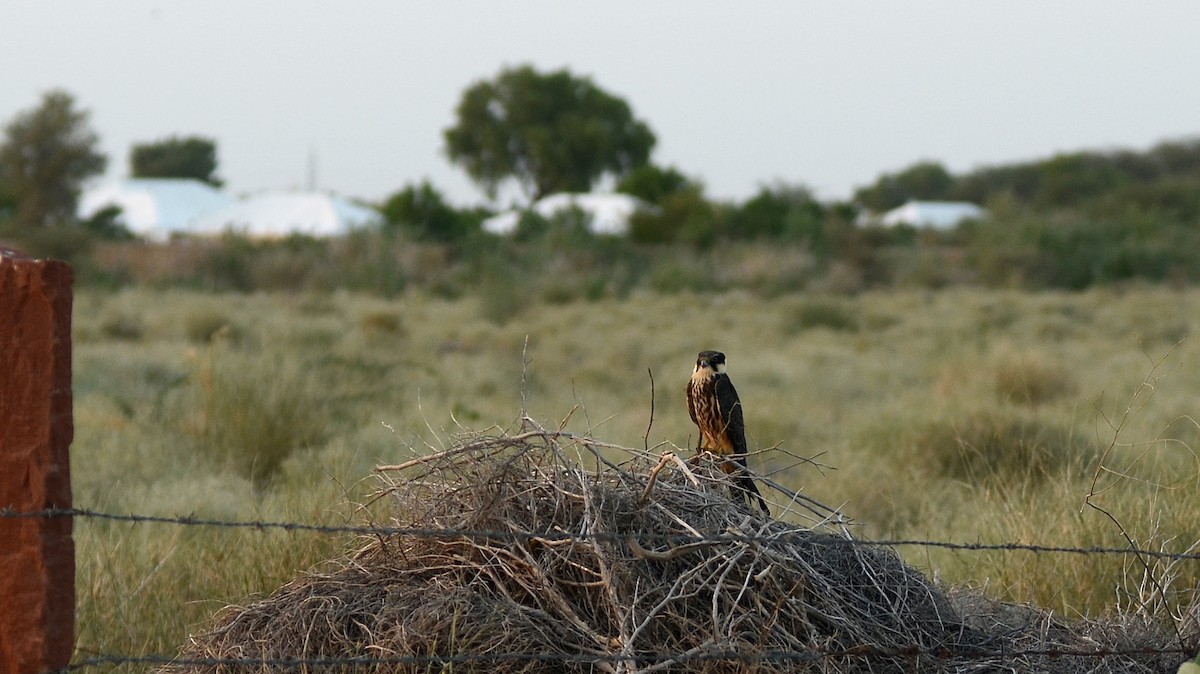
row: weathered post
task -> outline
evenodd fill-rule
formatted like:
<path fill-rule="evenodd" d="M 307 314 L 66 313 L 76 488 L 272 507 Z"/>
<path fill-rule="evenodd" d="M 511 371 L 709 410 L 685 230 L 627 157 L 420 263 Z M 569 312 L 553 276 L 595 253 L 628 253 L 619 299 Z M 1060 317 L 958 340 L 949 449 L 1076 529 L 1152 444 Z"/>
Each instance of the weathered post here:
<path fill-rule="evenodd" d="M 71 367 L 72 270 L 63 262 L 31 259 L 11 249 L 0 248 L 0 509 L 24 513 L 53 509 L 70 509 L 72 505 L 68 450 L 73 435 Z M 71 516 L 0 518 L 0 674 L 36 674 L 67 666 L 74 644 L 75 566 Z"/>

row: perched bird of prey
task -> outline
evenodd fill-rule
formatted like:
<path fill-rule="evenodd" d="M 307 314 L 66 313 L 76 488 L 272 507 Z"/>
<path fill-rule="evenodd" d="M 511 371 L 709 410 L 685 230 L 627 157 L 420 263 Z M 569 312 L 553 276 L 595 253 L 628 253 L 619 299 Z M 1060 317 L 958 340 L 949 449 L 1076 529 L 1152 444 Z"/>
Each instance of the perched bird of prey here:
<path fill-rule="evenodd" d="M 737 393 L 725 369 L 726 358 L 722 352 L 707 350 L 699 353 L 692 376 L 687 387 L 687 399 L 690 416 L 700 431 L 700 447 L 722 457 L 721 469 L 734 477 L 735 483 L 743 498 L 749 501 L 751 493 L 757 500 L 757 504 L 768 515 L 769 509 L 759 490 L 747 471 L 748 446 L 746 441 L 742 406 Z"/>

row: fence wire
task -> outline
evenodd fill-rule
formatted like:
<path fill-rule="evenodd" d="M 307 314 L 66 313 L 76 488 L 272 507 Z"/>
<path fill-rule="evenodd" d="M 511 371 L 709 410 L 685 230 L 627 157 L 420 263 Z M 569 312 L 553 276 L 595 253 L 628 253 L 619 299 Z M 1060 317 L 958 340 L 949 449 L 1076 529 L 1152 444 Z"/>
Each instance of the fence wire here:
<path fill-rule="evenodd" d="M 582 532 L 545 531 L 541 532 L 462 530 L 435 528 L 394 527 L 378 525 L 327 525 L 293 522 L 250 520 L 225 520 L 187 516 L 166 516 L 111 513 L 85 509 L 46 509 L 34 511 L 21 511 L 5 508 L 0 510 L 0 519 L 59 518 L 64 517 L 125 522 L 240 529 L 271 530 L 369 536 L 411 536 L 424 538 L 523 541 L 625 542 L 629 534 L 598 531 Z M 1138 555 L 1148 558 L 1176 561 L 1200 560 L 1200 552 L 1175 552 L 1128 547 L 1091 546 L 1087 547 L 1046 545 L 1011 542 L 989 543 L 975 543 L 910 539 L 885 539 L 831 538 L 820 540 L 823 545 L 907 547 L 921 547 L 976 552 L 996 551 L 1088 555 Z M 653 532 L 643 532 L 638 535 L 638 540 L 675 544 L 704 543 L 762 543 L 786 541 L 790 534 L 757 535 L 728 533 L 703 537 L 680 534 L 661 534 Z"/>
<path fill-rule="evenodd" d="M 500 663 L 610 664 L 635 663 L 641 668 L 716 661 L 726 661 L 749 665 L 762 664 L 812 664 L 831 659 L 911 658 L 930 657 L 949 660 L 1015 659 L 1029 657 L 1060 657 L 1099 658 L 1149 656 L 1190 656 L 1191 651 L 1180 648 L 1097 648 L 1091 649 L 1045 648 L 998 651 L 978 649 L 967 651 L 942 647 L 931 649 L 914 646 L 898 650 L 863 645 L 850 648 L 821 651 L 774 651 L 744 652 L 718 649 L 677 653 L 627 655 L 619 654 L 545 654 L 521 652 L 465 653 L 450 655 L 427 655 L 297 659 L 259 658 L 194 658 L 157 655 L 132 656 L 116 655 L 95 655 L 72 663 L 63 669 L 42 674 L 60 674 L 102 666 L 132 665 L 200 667 L 271 667 L 290 671 L 300 668 L 324 669 L 351 666 L 399 666 L 444 667 L 458 665 Z"/>
<path fill-rule="evenodd" d="M 91 654 L 49 674 L 66 674 L 95 668 L 124 666 L 159 667 L 265 668 L 294 671 L 402 666 L 436 668 L 507 663 L 580 665 L 621 664 L 643 671 L 655 671 L 675 665 L 716 661 L 734 662 L 748 666 L 774 664 L 815 665 L 828 660 L 895 658 L 950 660 L 987 660 L 1012 661 L 1032 657 L 1108 658 L 1162 656 L 1185 660 L 1195 654 L 1182 647 L 1166 648 L 1128 647 L 1001 649 L 936 647 L 932 649 L 914 645 L 896 650 L 865 644 L 858 646 L 815 651 L 772 651 L 740 652 L 716 648 L 675 653 L 647 654 L 589 653 L 469 652 L 446 655 L 393 655 L 292 659 L 248 658 L 193 658 L 155 654 L 138 655 Z M 0 520 L 67 518 L 128 523 L 314 533 L 323 535 L 400 536 L 468 540 L 625 542 L 630 534 L 603 531 L 569 532 L 485 531 L 362 525 L 344 525 L 262 520 L 228 520 L 198 517 L 111 513 L 79 508 L 54 508 L 32 511 L 0 509 Z M 1200 553 L 1141 549 L 1130 547 L 1079 547 L 1015 543 L 970 543 L 914 539 L 868 540 L 848 537 L 824 537 L 822 545 L 922 547 L 974 552 L 992 551 L 1087 555 L 1140 555 L 1146 558 L 1173 560 L 1200 560 Z M 778 543 L 790 534 L 761 535 L 728 533 L 708 537 L 640 532 L 638 539 L 680 545 L 692 543 Z"/>

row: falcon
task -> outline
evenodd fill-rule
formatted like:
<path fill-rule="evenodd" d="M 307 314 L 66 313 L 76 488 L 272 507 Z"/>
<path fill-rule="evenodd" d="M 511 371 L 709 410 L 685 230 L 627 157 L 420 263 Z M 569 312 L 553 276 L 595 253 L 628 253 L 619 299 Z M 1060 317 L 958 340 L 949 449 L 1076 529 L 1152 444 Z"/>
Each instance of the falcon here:
<path fill-rule="evenodd" d="M 749 501 L 752 494 L 763 512 L 769 515 L 770 511 L 758 488 L 748 473 L 747 460 L 748 449 L 745 433 L 742 406 L 736 390 L 725 370 L 726 358 L 720 351 L 707 350 L 699 353 L 692 376 L 687 387 L 687 399 L 690 416 L 700 430 L 699 449 L 704 449 L 723 458 L 721 464 L 722 470 L 733 477 L 736 487 L 744 500 Z"/>

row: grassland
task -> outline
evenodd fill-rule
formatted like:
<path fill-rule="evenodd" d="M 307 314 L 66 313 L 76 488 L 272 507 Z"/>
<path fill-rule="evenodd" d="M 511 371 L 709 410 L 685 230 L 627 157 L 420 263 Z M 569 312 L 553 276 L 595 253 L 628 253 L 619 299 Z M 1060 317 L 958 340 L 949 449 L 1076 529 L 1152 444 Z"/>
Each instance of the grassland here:
<path fill-rule="evenodd" d="M 1141 547 L 1183 552 L 1200 540 L 1197 498 L 1200 374 L 1196 345 L 1185 338 L 1198 328 L 1200 292 L 1138 287 L 1070 294 L 955 289 L 762 299 L 739 293 L 632 294 L 627 299 L 544 303 L 501 295 L 445 300 L 411 292 L 393 300 L 348 294 L 244 295 L 134 289 L 77 294 L 75 309 L 75 439 L 72 466 L 77 507 L 111 512 L 337 524 L 364 518 L 355 507 L 372 488 L 371 467 L 399 459 L 405 445 L 440 447 L 456 431 L 513 425 L 524 399 L 530 415 L 629 446 L 690 446 L 696 438 L 681 393 L 697 350 L 724 349 L 744 404 L 751 445 L 768 449 L 751 459 L 759 470 L 856 518 L 860 536 L 1090 547 L 1126 545 L 1118 525 L 1083 502 L 1097 476 L 1095 503 L 1109 511 Z M 80 653 L 170 654 L 219 607 L 263 592 L 355 544 L 344 535 L 123 523 L 84 519 L 77 523 Z M 1160 593 L 1132 558 L 903 547 L 905 559 L 944 581 L 982 586 L 994 596 L 1038 604 L 1072 616 L 1144 608 L 1163 617 L 1191 601 L 1200 578 L 1195 562 L 1152 564 Z M 654 380 L 655 418 L 645 441 L 651 406 L 651 372 Z M 819 467 L 791 456 L 815 457 Z"/>

